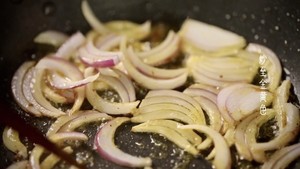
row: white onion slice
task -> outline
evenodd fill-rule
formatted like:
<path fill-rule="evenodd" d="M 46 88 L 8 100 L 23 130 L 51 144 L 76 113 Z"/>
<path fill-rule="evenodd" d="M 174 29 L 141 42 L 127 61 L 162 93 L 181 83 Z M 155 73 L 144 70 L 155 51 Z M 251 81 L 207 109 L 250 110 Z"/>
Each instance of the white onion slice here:
<path fill-rule="evenodd" d="M 80 116 L 81 112 L 79 111 L 69 116 L 61 116 L 55 120 L 49 128 L 46 134 L 47 137 L 49 137 L 54 134 L 58 132 L 61 128 L 64 125 L 73 119 L 74 119 Z"/>
<path fill-rule="evenodd" d="M 140 101 L 121 103 L 109 102 L 100 97 L 96 91 L 95 90 L 93 84 L 87 84 L 86 87 L 86 97 L 87 99 L 93 107 L 101 112 L 104 112 L 108 114 L 126 114 L 130 113 L 133 109 L 137 107 Z M 92 73 L 93 69 L 86 69 L 85 74 L 85 76 L 90 76 Z"/>
<path fill-rule="evenodd" d="M 125 56 L 121 58 L 121 60 L 129 75 L 137 82 L 141 85 L 149 89 L 172 89 L 178 87 L 182 85 L 186 82 L 187 77 L 187 73 L 183 73 L 183 74 L 179 76 L 174 78 L 164 79 L 159 79 L 151 77 L 148 76 L 142 73 L 135 67 L 134 66 L 128 58 L 128 52 L 126 48 L 126 40 L 123 40 L 123 42 L 121 46 L 121 49 L 123 53 Z"/>
<path fill-rule="evenodd" d="M 131 131 L 136 132 L 145 132 L 156 133 L 161 135 L 165 137 L 169 140 L 174 143 L 185 151 L 193 155 L 197 155 L 198 154 L 198 150 L 184 137 L 179 133 L 176 131 L 176 127 L 175 129 L 161 125 L 154 124 L 150 121 L 132 127 Z M 164 120 L 161 121 L 164 122 Z"/>
<path fill-rule="evenodd" d="M 214 143 L 215 149 L 216 149 L 216 153 L 215 157 L 213 161 L 214 166 L 218 169 L 230 169 L 232 161 L 231 160 L 231 156 L 229 146 L 228 146 L 226 141 L 221 134 L 214 130 L 206 126 L 202 125 L 185 125 L 181 126 L 178 126 L 178 128 L 185 129 L 191 129 L 196 130 L 205 134 L 209 137 L 211 137 Z"/>
<path fill-rule="evenodd" d="M 144 61 L 142 62 L 144 62 L 149 65 L 160 65 L 165 63 L 172 58 L 175 57 L 179 49 L 179 45 L 180 41 L 179 37 L 172 31 L 170 31 L 167 36 L 166 39 L 157 46 L 148 51 L 140 52 L 136 54 Z"/>
<path fill-rule="evenodd" d="M 190 95 L 188 96 L 196 97 L 201 96 L 199 97 L 204 97 L 208 99 L 214 103 L 216 104 L 217 102 L 217 96 L 216 94 L 209 91 L 195 88 L 188 88 L 184 90 L 183 93 Z"/>
<path fill-rule="evenodd" d="M 94 75 L 90 76 L 78 81 L 73 81 L 67 78 L 63 77 L 57 73 L 55 72 L 51 72 L 49 80 L 51 85 L 56 88 L 59 89 L 70 89 L 78 87 L 83 86 L 94 81 L 99 77 L 100 73 L 98 73 Z"/>
<path fill-rule="evenodd" d="M 83 113 L 82 113 L 77 117 L 64 124 L 59 130 L 59 132 L 68 132 L 72 131 L 80 126 L 81 126 L 88 123 L 102 121 L 108 120 L 112 119 L 112 117 L 104 113 L 101 113 L 97 111 L 94 111 L 90 110 L 92 111 L 87 111 Z"/>
<path fill-rule="evenodd" d="M 277 151 L 271 156 L 269 160 L 262 165 L 262 169 L 277 169 L 286 168 L 288 165 L 290 163 L 298 157 L 300 156 L 300 144 L 298 143 L 293 145 L 285 147 Z"/>
<path fill-rule="evenodd" d="M 124 152 L 117 147 L 114 143 L 114 135 L 117 128 L 124 123 L 125 123 L 131 120 L 130 119 L 125 117 L 118 117 L 109 122 L 102 127 L 98 132 L 95 138 L 95 145 L 99 154 L 104 158 L 118 164 L 123 166 L 134 167 L 150 167 L 152 163 L 152 160 L 148 157 L 139 157 L 133 156 Z"/>
<path fill-rule="evenodd" d="M 83 0 L 81 4 L 81 8 L 83 15 L 84 16 L 86 20 L 92 28 L 100 34 L 104 34 L 108 32 L 109 32 L 105 26 L 99 21 L 91 9 L 90 5 L 89 5 L 87 0 Z"/>
<path fill-rule="evenodd" d="M 84 35 L 80 32 L 76 32 L 78 33 L 73 34 L 65 43 L 61 45 L 59 49 L 57 51 L 55 55 L 56 57 L 63 58 L 67 60 L 68 60 L 73 53 L 82 45 L 85 43 L 85 39 Z"/>
<path fill-rule="evenodd" d="M 59 94 L 54 90 L 44 83 L 42 81 L 42 91 L 45 97 L 49 100 L 56 103 L 60 103 L 61 104 L 66 103 L 68 102 L 67 98 Z M 74 101 L 73 99 L 71 102 Z"/>
<path fill-rule="evenodd" d="M 19 137 L 19 133 L 11 128 L 12 127 L 5 127 L 2 135 L 3 143 L 4 144 L 6 148 L 15 153 L 19 156 L 25 159 L 26 159 L 28 155 L 27 153 L 27 149 L 24 144 L 20 141 Z"/>
<path fill-rule="evenodd" d="M 14 98 L 18 104 L 23 110 L 28 112 L 36 116 L 41 116 L 41 113 L 35 108 L 30 103 L 26 98 L 24 95 L 24 92 L 22 87 L 25 76 L 29 76 L 27 75 L 26 75 L 28 71 L 35 63 L 34 61 L 27 61 L 22 64 L 15 73 L 12 79 L 11 84 L 12 91 Z"/>
<path fill-rule="evenodd" d="M 270 49 L 262 45 L 257 44 L 253 43 L 249 43 L 246 49 L 246 50 L 259 53 L 261 55 L 263 55 L 267 57 L 265 60 L 265 63 L 263 62 L 262 66 L 266 68 L 268 73 L 268 82 L 269 80 L 268 89 L 272 92 L 274 92 L 279 85 L 281 80 L 282 69 L 278 56 Z"/>
<path fill-rule="evenodd" d="M 242 37 L 232 32 L 223 29 L 216 26 L 211 25 L 198 21 L 191 19 L 187 19 L 183 24 L 180 31 L 180 35 L 182 36 L 183 40 L 188 42 L 192 44 L 196 47 L 202 50 L 207 51 L 215 51 L 222 50 L 234 47 L 237 48 L 242 48 L 245 44 L 245 39 Z"/>
<path fill-rule="evenodd" d="M 186 68 L 170 69 L 163 69 L 150 66 L 142 61 L 133 51 L 132 47 L 129 47 L 127 56 L 128 58 L 136 69 L 137 69 L 142 73 L 154 78 L 163 79 L 174 78 L 179 76 L 187 72 L 187 70 Z"/>
<path fill-rule="evenodd" d="M 131 102 L 136 100 L 136 95 L 135 90 L 133 84 L 131 80 L 126 74 L 121 71 L 117 69 L 114 69 L 114 71 L 118 76 L 119 79 L 126 89 L 129 97 L 129 101 L 131 101 Z"/>
<path fill-rule="evenodd" d="M 52 45 L 56 47 L 58 47 L 62 45 L 68 38 L 69 37 L 65 34 L 61 32 L 53 30 L 49 30 L 42 32 L 37 35 L 34 39 L 34 41 L 35 43 L 46 44 Z"/>

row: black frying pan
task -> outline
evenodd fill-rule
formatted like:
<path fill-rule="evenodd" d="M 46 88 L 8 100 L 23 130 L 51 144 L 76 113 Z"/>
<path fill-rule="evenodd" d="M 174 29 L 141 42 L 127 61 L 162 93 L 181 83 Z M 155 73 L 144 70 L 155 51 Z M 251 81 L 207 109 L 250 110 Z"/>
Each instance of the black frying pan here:
<path fill-rule="evenodd" d="M 290 71 L 290 76 L 294 87 L 296 96 L 300 99 L 300 94 L 295 91 L 300 90 L 300 0 L 294 0 L 182 0 L 178 1 L 170 0 L 111 0 L 107 1 L 103 0 L 90 0 L 91 6 L 100 20 L 105 21 L 120 19 L 131 20 L 137 22 L 142 22 L 149 19 L 155 22 L 164 22 L 169 24 L 177 29 L 184 19 L 189 17 L 222 27 L 235 32 L 243 36 L 250 42 L 255 42 L 263 44 L 274 50 L 279 57 L 284 67 Z M 82 16 L 80 8 L 80 0 L 6 0 L 1 3 L 0 52 L 0 99 L 12 107 L 30 124 L 45 132 L 50 123 L 48 118 L 38 119 L 27 116 L 16 104 L 11 96 L 10 83 L 13 74 L 22 62 L 42 56 L 46 51 L 36 46 L 31 40 L 40 32 L 49 29 L 54 29 L 69 33 L 72 33 L 78 30 L 85 32 L 90 29 L 87 23 Z M 123 150 L 133 154 L 148 155 L 152 152 L 154 157 L 154 168 L 172 168 L 176 162 L 179 167 L 196 168 L 210 168 L 210 164 L 200 157 L 196 159 L 192 159 L 190 164 L 185 164 L 184 160 L 189 161 L 189 157 L 185 155 L 183 160 L 178 152 L 172 155 L 172 150 L 177 148 L 169 142 L 155 135 L 150 137 L 146 134 L 133 135 L 126 132 L 130 130 L 131 125 L 126 125 L 117 131 L 116 141 Z M 3 146 L 2 139 L 0 139 L 0 168 L 5 168 L 11 163 L 14 158 L 13 154 L 6 150 Z M 104 160 L 99 157 L 95 157 L 95 164 L 92 168 L 122 168 Z M 151 143 L 151 137 L 155 138 L 167 146 L 154 146 L 154 150 L 151 150 L 153 143 Z M 86 150 L 88 146 L 84 145 L 78 149 L 88 154 L 91 152 Z M 135 142 L 144 143 L 150 146 L 139 147 L 135 144 Z M 294 163 L 289 168 L 299 168 L 299 163 Z M 159 152 L 165 152 L 161 156 Z M 5 115 L 1 113 L 0 118 Z M 91 124 L 91 128 L 96 127 Z M 2 133 L 3 125 L 0 131 Z M 91 145 L 91 141 L 87 144 Z"/>

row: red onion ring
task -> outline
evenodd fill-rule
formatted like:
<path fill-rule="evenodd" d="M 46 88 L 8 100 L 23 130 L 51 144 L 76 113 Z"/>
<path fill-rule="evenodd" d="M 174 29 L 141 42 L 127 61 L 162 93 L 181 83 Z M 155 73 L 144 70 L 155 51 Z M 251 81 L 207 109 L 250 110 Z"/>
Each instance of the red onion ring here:
<path fill-rule="evenodd" d="M 115 163 L 123 166 L 132 167 L 150 167 L 152 163 L 151 159 L 148 157 L 139 157 L 133 156 L 124 152 L 118 148 L 117 147 L 114 143 L 114 135 L 117 128 L 124 123 L 128 122 L 131 120 L 129 118 L 123 117 L 119 117 L 112 120 L 106 124 L 100 129 L 96 135 L 94 143 L 96 147 L 99 154 L 104 158 Z"/>

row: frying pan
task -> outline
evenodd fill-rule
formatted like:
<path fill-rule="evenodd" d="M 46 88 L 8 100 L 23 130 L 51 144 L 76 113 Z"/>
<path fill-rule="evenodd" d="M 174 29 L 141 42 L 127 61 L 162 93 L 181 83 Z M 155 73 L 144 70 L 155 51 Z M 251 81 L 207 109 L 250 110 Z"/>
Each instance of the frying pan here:
<path fill-rule="evenodd" d="M 294 89 L 295 97 L 292 101 L 296 103 L 300 95 L 300 71 L 300 0 L 195 0 L 128 0 L 124 1 L 120 0 L 89 0 L 92 8 L 100 20 L 105 21 L 125 19 L 141 23 L 146 20 L 150 19 L 155 23 L 161 22 L 169 24 L 172 28 L 178 28 L 185 18 L 189 17 L 233 31 L 245 37 L 250 42 L 260 43 L 272 49 L 279 57 L 283 65 L 290 73 L 286 73 L 282 76 L 290 76 Z M 25 119 L 29 125 L 37 127 L 41 132 L 45 132 L 52 120 L 45 118 L 34 118 L 27 115 L 20 109 L 14 101 L 11 94 L 10 83 L 13 74 L 20 64 L 26 60 L 32 60 L 40 57 L 48 50 L 37 46 L 31 41 L 39 32 L 50 29 L 62 31 L 70 34 L 78 30 L 85 32 L 89 30 L 89 26 L 82 16 L 80 6 L 81 0 L 6 0 L 1 3 L 1 16 L 0 65 L 0 96 L 1 102 L 4 102 L 15 109 L 21 117 Z M 189 164 L 185 164 L 185 160 L 179 160 L 183 157 L 174 145 L 159 136 L 144 134 L 127 134 L 132 125 L 128 124 L 121 127 L 117 132 L 116 142 L 123 150 L 133 154 L 146 155 L 152 154 L 154 158 L 154 168 L 171 168 L 175 166 L 178 168 L 211 168 L 209 163 L 204 160 L 200 157 L 196 159 L 192 159 Z M 94 163 L 90 168 L 123 168 L 102 159 L 92 152 L 87 150 L 92 141 L 90 140 L 87 144 L 77 148 L 90 156 L 95 156 Z M 14 158 L 13 154 L 5 149 L 0 138 L 0 168 L 5 168 L 11 163 Z M 164 146 L 154 146 L 153 138 L 158 141 Z M 293 164 L 288 168 L 299 168 L 299 161 Z M 146 145 L 142 147 L 137 146 L 137 142 Z M 88 134 L 93 134 L 94 130 L 90 130 Z M 4 126 L 0 126 L 1 134 Z M 239 168 L 242 166 L 237 165 L 233 168 Z M 1 113 L 0 118 L 6 115 Z M 89 127 L 96 128 L 93 124 Z M 254 163 L 253 168 L 257 167 Z"/>

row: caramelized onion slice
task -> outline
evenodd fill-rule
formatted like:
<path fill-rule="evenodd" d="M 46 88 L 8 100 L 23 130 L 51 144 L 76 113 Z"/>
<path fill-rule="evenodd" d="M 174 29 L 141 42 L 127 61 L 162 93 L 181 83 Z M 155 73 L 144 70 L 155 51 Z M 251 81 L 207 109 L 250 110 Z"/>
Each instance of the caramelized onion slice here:
<path fill-rule="evenodd" d="M 115 163 L 123 166 L 132 167 L 151 167 L 152 163 L 152 160 L 148 157 L 139 157 L 133 156 L 124 152 L 117 147 L 114 142 L 114 138 L 115 132 L 119 126 L 125 123 L 130 121 L 130 119 L 125 117 L 117 117 L 106 124 L 100 129 L 96 135 L 94 143 L 96 147 L 99 154 L 104 158 Z"/>

